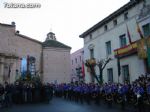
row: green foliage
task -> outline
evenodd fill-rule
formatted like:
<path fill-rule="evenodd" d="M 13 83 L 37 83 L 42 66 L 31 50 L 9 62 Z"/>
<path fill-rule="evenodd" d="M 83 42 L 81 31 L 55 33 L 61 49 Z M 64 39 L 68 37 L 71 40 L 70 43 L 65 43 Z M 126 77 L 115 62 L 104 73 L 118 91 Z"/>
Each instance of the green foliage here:
<path fill-rule="evenodd" d="M 28 75 L 27 74 L 25 78 L 24 78 L 20 76 L 15 82 L 26 83 L 24 82 L 33 83 L 38 83 L 38 84 L 42 83 L 42 82 L 39 76 L 38 75 L 30 77 L 32 76 L 29 74 Z"/>

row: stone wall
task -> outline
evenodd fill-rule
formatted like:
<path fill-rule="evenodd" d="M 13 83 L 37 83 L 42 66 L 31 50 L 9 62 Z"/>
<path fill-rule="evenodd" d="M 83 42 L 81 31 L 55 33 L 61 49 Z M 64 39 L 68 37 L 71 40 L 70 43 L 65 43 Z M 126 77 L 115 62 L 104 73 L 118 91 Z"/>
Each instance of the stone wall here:
<path fill-rule="evenodd" d="M 39 71 L 40 71 L 40 63 L 42 47 L 42 43 L 39 42 L 23 35 L 16 33 L 15 32 L 15 26 L 11 26 L 3 25 L 0 24 L 0 49 L 1 57 L 0 55 L 1 60 L 0 67 L 1 67 L 0 72 L 0 76 L 1 82 L 4 81 L 9 81 L 10 83 L 15 81 L 16 74 L 16 70 L 18 70 L 20 75 L 21 61 L 21 60 L 23 57 L 27 57 L 27 55 L 32 56 L 36 58 L 36 70 Z M 13 55 L 14 57 L 14 58 L 12 57 Z M 8 70 L 10 69 L 11 71 Z M 10 76 L 9 74 L 10 71 Z"/>
<path fill-rule="evenodd" d="M 50 47 L 46 48 L 42 48 L 42 42 L 35 40 L 29 37 L 23 35 L 18 32 L 16 32 L 15 25 L 11 25 L 3 24 L 0 23 L 0 83 L 4 83 L 6 81 L 13 83 L 16 79 L 16 75 L 18 72 L 18 76 L 21 75 L 21 62 L 22 58 L 27 58 L 28 55 L 36 58 L 36 64 L 35 62 L 36 68 L 36 70 L 39 74 L 44 82 L 55 82 L 57 81 L 59 83 L 66 82 L 70 82 L 71 69 L 70 62 L 70 49 Z"/>
<path fill-rule="evenodd" d="M 48 47 L 43 50 L 43 70 L 44 68 L 43 78 L 44 82 L 52 82 L 57 83 L 55 82 L 59 83 L 70 82 L 71 67 L 70 64 L 70 49 L 66 50 L 68 49 L 60 48 L 52 48 Z"/>

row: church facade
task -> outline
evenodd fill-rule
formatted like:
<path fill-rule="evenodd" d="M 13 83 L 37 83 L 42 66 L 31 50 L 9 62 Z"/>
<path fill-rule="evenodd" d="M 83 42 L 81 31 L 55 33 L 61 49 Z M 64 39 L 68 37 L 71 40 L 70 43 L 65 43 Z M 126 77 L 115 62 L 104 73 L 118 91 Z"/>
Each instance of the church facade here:
<path fill-rule="evenodd" d="M 29 75 L 33 76 L 38 75 L 44 83 L 47 82 L 59 82 L 57 83 L 69 82 L 70 80 L 71 69 L 70 66 L 70 53 L 71 47 L 68 46 L 61 43 L 56 40 L 55 34 L 51 32 L 47 34 L 47 37 L 44 43 L 26 36 L 19 33 L 19 31 L 16 31 L 16 26 L 14 22 L 11 23 L 13 24 L 4 24 L 0 23 L 0 83 L 4 83 L 6 81 L 10 83 L 12 83 L 19 77 L 23 77 L 26 73 L 26 71 L 30 71 L 32 73 Z M 33 63 L 28 63 L 31 62 Z"/>

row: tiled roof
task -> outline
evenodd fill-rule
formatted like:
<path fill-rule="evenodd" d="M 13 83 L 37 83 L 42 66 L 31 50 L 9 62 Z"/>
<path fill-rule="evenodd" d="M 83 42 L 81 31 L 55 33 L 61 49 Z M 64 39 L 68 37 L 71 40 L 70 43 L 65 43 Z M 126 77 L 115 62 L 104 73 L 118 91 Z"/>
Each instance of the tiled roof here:
<path fill-rule="evenodd" d="M 42 46 L 43 44 L 43 47 L 50 47 L 63 48 L 70 49 L 72 48 L 62 43 L 55 40 L 45 40 L 47 41 L 43 42 Z"/>
<path fill-rule="evenodd" d="M 15 27 L 15 25 L 8 24 L 2 23 L 0 23 L 1 26 L 6 26 L 11 27 Z"/>
<path fill-rule="evenodd" d="M 24 35 L 17 33 L 14 34 L 20 37 L 24 38 L 37 43 L 41 44 L 43 43 L 37 40 Z"/>

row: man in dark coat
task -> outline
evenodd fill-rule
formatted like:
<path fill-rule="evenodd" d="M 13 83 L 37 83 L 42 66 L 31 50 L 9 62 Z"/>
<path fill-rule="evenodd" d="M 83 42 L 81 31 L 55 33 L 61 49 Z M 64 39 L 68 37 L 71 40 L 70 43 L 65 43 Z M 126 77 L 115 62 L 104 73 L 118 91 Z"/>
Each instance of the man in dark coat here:
<path fill-rule="evenodd" d="M 4 88 L 2 84 L 0 84 L 0 109 L 3 105 L 4 101 Z"/>
<path fill-rule="evenodd" d="M 4 102 L 6 107 L 7 107 L 11 106 L 12 102 L 12 93 L 11 86 L 6 82 L 5 81 L 5 86 L 4 90 L 5 98 Z"/>

